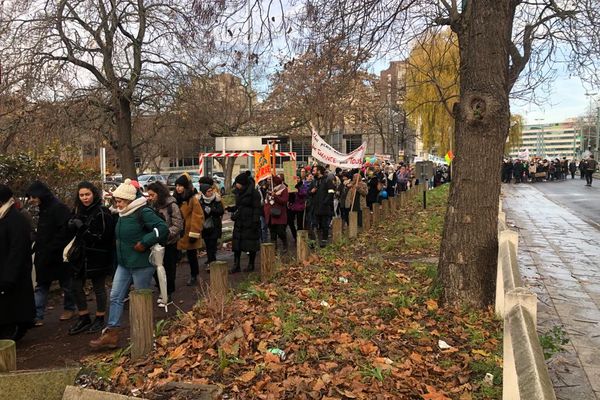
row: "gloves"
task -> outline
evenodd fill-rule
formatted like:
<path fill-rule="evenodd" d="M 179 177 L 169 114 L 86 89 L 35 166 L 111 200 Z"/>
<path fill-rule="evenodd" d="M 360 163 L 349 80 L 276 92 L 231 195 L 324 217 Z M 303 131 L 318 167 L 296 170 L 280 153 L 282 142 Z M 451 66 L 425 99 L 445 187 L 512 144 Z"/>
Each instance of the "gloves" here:
<path fill-rule="evenodd" d="M 70 230 L 78 230 L 84 225 L 83 221 L 77 218 L 73 218 L 68 221 L 68 226 Z"/>
<path fill-rule="evenodd" d="M 210 214 L 211 210 L 212 209 L 208 206 L 206 206 L 205 205 L 204 210 L 206 214 Z"/>
<path fill-rule="evenodd" d="M 189 243 L 192 244 L 193 244 L 199 239 L 190 237 L 189 239 Z"/>
<path fill-rule="evenodd" d="M 138 252 L 145 252 L 146 250 L 145 246 L 139 242 L 137 242 L 134 247 L 134 250 Z"/>

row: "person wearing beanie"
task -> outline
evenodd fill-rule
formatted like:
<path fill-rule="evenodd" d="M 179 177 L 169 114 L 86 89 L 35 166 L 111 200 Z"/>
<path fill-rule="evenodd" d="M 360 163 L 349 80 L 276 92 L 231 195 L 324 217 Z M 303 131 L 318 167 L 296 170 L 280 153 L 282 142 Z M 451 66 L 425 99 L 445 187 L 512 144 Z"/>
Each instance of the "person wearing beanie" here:
<path fill-rule="evenodd" d="M 235 179 L 235 187 L 234 191 L 235 197 L 235 206 L 229 207 L 226 210 L 232 213 L 232 220 L 234 220 L 234 226 L 232 238 L 232 247 L 234 254 L 234 264 L 229 273 L 240 272 L 241 253 L 246 251 L 249 255 L 248 271 L 254 270 L 254 266 L 256 253 L 260 248 L 260 218 L 262 214 L 261 197 L 258 191 L 255 187 L 255 182 L 250 176 L 250 172 L 246 171 L 238 175 Z"/>
<path fill-rule="evenodd" d="M 191 177 L 185 173 L 177 179 L 175 183 L 175 191 L 174 196 L 179 207 L 184 221 L 185 230 L 183 236 L 178 240 L 177 247 L 180 250 L 185 250 L 190 268 L 190 277 L 187 283 L 189 287 L 198 285 L 197 277 L 199 273 L 198 257 L 197 250 L 202 247 L 201 235 L 204 223 L 204 214 L 197 197 L 195 195 Z"/>
<path fill-rule="evenodd" d="M 99 338 L 91 341 L 89 345 L 94 349 L 113 349 L 118 346 L 120 329 L 120 320 L 122 315 L 124 302 L 132 283 L 137 290 L 150 288 L 155 266 L 151 264 L 149 258 L 152 246 L 159 243 L 165 243 L 169 232 L 167 225 L 147 204 L 146 198 L 138 194 L 130 179 L 126 179 L 113 193 L 119 214 L 115 230 L 117 263 L 117 268 L 113 279 L 110 297 L 109 315 L 106 327 Z"/>
<path fill-rule="evenodd" d="M 205 181 L 201 180 L 200 187 L 199 199 L 204 215 L 204 225 L 202 231 L 202 237 L 206 246 L 207 258 L 205 265 L 207 273 L 210 267 L 210 263 L 216 261 L 217 248 L 217 244 L 222 234 L 222 217 L 224 213 L 223 204 L 219 193 L 219 189 Z"/>
<path fill-rule="evenodd" d="M 86 180 L 78 184 L 72 216 L 68 223 L 68 228 L 74 238 L 73 245 L 82 250 L 75 252 L 72 258 L 68 260 L 72 267 L 73 272 L 72 289 L 77 305 L 79 317 L 69 330 L 69 336 L 84 332 L 91 333 L 98 333 L 104 328 L 107 303 L 106 286 L 106 278 L 110 272 L 113 264 L 113 245 L 115 228 L 111 212 L 102 205 L 102 194 L 99 188 Z M 94 320 L 91 319 L 84 288 L 87 279 L 91 279 L 96 301 L 96 310 Z"/>
<path fill-rule="evenodd" d="M 38 181 L 34 181 L 25 192 L 29 203 L 39 208 L 39 215 L 34 247 L 34 261 L 37 285 L 35 289 L 36 319 L 35 326 L 42 326 L 47 303 L 49 290 L 52 282 L 58 280 L 64 296 L 63 311 L 59 319 L 63 321 L 69 320 L 74 317 L 76 308 L 71 288 L 71 277 L 70 266 L 63 261 L 63 250 L 70 240 L 67 228 L 67 223 L 70 217 L 70 209 L 56 198 L 45 183 Z"/>
<path fill-rule="evenodd" d="M 286 229 L 288 220 L 287 217 L 287 207 L 289 196 L 288 189 L 279 176 L 275 175 L 272 178 L 272 190 L 268 191 L 264 204 L 264 215 L 269 228 L 271 242 L 277 246 L 277 239 L 279 238 L 283 245 L 283 251 L 287 253 L 287 236 Z"/>
<path fill-rule="evenodd" d="M 33 289 L 31 282 L 32 262 L 30 254 L 31 244 L 30 235 L 31 227 L 27 219 L 16 207 L 12 191 L 8 186 L 0 184 L 0 340 L 8 339 L 16 341 L 22 338 L 26 332 L 33 324 L 35 316 L 35 305 Z"/>

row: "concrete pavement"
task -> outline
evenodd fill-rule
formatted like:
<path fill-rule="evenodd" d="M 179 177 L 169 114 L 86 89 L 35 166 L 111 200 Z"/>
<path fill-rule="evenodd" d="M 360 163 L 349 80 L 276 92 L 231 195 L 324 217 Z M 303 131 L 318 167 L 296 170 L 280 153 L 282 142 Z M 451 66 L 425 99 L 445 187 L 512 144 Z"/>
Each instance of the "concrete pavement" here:
<path fill-rule="evenodd" d="M 519 232 L 519 263 L 525 282 L 538 295 L 538 333 L 546 333 L 556 326 L 562 326 L 570 341 L 563 352 L 556 354 L 548 363 L 551 376 L 558 399 L 579 400 L 600 400 L 600 223 L 600 187 L 585 187 L 583 182 L 577 179 L 572 181 L 503 185 L 502 192 L 504 209 L 509 226 Z"/>

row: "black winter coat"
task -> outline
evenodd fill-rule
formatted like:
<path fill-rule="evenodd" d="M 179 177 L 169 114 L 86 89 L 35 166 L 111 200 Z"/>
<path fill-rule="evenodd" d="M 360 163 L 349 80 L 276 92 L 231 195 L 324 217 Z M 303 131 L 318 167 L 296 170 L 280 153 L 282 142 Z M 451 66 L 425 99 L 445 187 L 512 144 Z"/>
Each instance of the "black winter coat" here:
<path fill-rule="evenodd" d="M 222 232 L 222 218 L 224 211 L 223 204 L 221 200 L 213 199 L 210 203 L 206 203 L 202 197 L 199 202 L 204 213 L 204 219 L 205 223 L 210 219 L 212 219 L 213 225 L 212 229 L 203 228 L 202 233 L 203 239 L 213 240 L 221 238 Z M 209 213 L 205 210 L 206 206 L 210 208 L 210 212 Z"/>
<path fill-rule="evenodd" d="M 232 251 L 257 252 L 260 248 L 260 217 L 262 214 L 261 197 L 255 186 L 254 180 L 250 179 L 247 187 L 240 192 L 236 193 L 235 202 L 235 210 L 234 214 L 235 218 L 232 240 Z"/>
<path fill-rule="evenodd" d="M 334 208 L 333 203 L 335 191 L 335 183 L 330 179 L 325 176 L 315 181 L 316 193 L 314 193 L 312 201 L 313 207 L 314 216 L 334 216 Z"/>
<path fill-rule="evenodd" d="M 72 266 L 76 276 L 82 278 L 92 278 L 109 274 L 112 268 L 113 260 L 113 248 L 115 227 L 114 220 L 109 210 L 97 201 L 87 208 L 83 208 L 79 210 L 74 210 L 74 214 L 68 225 L 71 231 L 71 235 L 75 234 L 76 240 L 74 245 L 82 247 L 82 257 L 78 260 L 73 261 Z M 84 225 L 77 229 L 74 227 L 72 221 L 76 219 L 82 221 Z"/>
<path fill-rule="evenodd" d="M 26 217 L 13 206 L 0 221 L 0 325 L 4 325 L 33 322 L 35 315 L 35 308 L 32 279 L 31 241 L 30 237 L 31 227 Z"/>
<path fill-rule="evenodd" d="M 38 225 L 35 237 L 35 244 L 34 248 L 35 254 L 35 261 L 36 281 L 42 283 L 49 283 L 64 275 L 67 267 L 63 261 L 63 250 L 70 240 L 67 228 L 67 223 L 71 214 L 67 206 L 54 197 L 45 201 L 40 206 Z"/>

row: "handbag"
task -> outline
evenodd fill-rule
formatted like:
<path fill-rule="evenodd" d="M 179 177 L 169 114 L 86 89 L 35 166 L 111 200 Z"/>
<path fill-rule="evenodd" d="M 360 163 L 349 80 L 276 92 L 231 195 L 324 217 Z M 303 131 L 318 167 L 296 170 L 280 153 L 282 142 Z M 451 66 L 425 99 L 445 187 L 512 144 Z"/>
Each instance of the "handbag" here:
<path fill-rule="evenodd" d="M 281 208 L 277 207 L 271 207 L 270 212 L 271 216 L 272 216 L 276 217 L 281 216 L 282 212 Z"/>
<path fill-rule="evenodd" d="M 214 221 L 212 217 L 206 218 L 203 224 L 203 230 L 210 230 L 214 228 Z"/>
<path fill-rule="evenodd" d="M 77 241 L 75 236 L 65 247 L 63 250 L 63 262 L 69 262 L 73 264 L 78 264 L 83 257 L 83 246 Z"/>

